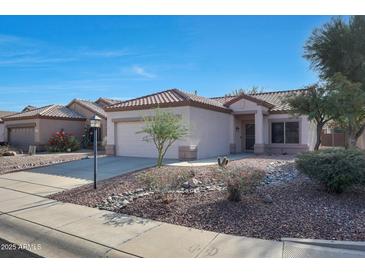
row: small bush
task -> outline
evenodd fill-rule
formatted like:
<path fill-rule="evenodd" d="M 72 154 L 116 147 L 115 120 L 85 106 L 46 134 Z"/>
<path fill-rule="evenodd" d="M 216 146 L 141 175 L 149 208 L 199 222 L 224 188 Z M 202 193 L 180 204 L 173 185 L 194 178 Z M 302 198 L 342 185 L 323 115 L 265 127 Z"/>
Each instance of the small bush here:
<path fill-rule="evenodd" d="M 215 172 L 215 179 L 226 184 L 227 188 L 228 195 L 227 200 L 237 202 L 241 200 L 243 194 L 245 194 L 253 190 L 263 177 L 264 176 L 264 172 L 260 170 L 250 169 L 246 167 L 234 167 L 230 168 L 218 168 Z"/>
<path fill-rule="evenodd" d="M 160 168 L 158 169 L 155 168 L 148 170 L 137 175 L 137 179 L 143 183 L 151 190 L 161 192 L 165 192 L 171 190 L 178 189 L 181 185 L 183 183 L 187 181 L 195 176 L 195 172 L 191 169 Z"/>
<path fill-rule="evenodd" d="M 331 192 L 340 193 L 347 189 L 351 185 L 365 182 L 365 154 L 359 150 L 329 149 L 323 150 L 313 152 L 309 152 L 299 155 L 296 161 L 297 168 L 309 177 L 325 185 L 327 191 Z"/>
<path fill-rule="evenodd" d="M 59 132 L 54 133 L 48 142 L 48 146 L 47 148 L 49 152 L 62 152 L 75 151 L 79 149 L 80 149 L 80 144 L 76 137 L 70 134 L 66 133 L 62 130 Z"/>

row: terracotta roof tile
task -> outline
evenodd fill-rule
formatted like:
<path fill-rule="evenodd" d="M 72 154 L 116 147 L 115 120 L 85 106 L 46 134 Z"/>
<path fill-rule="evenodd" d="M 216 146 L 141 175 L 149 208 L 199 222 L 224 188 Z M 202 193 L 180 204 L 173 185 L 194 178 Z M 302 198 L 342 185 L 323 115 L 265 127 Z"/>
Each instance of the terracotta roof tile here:
<path fill-rule="evenodd" d="M 272 105 L 272 107 L 270 107 L 270 112 L 274 113 L 277 112 L 285 112 L 289 110 L 289 106 L 286 104 L 282 102 L 284 98 L 288 96 L 302 93 L 307 91 L 309 89 L 299 89 L 295 90 L 279 91 L 265 92 L 254 94 L 246 94 L 249 96 L 254 98 Z M 217 101 L 225 105 L 229 104 L 229 103 L 238 98 L 239 98 L 240 95 L 235 96 L 227 96 L 210 98 Z"/>
<path fill-rule="evenodd" d="M 177 89 L 168 90 L 152 94 L 125 101 L 105 108 L 106 111 L 129 110 L 144 109 L 160 107 L 186 106 L 188 105 L 216 110 L 217 111 L 230 112 L 230 110 L 221 103 L 215 100 L 189 93 L 187 93 Z"/>
<path fill-rule="evenodd" d="M 8 116 L 3 120 L 17 120 L 21 119 L 38 118 L 43 117 L 48 118 L 69 119 L 83 120 L 86 118 L 85 117 L 78 113 L 64 106 L 58 105 L 50 105 L 46 106 L 31 110 L 24 112 L 17 113 L 13 115 Z"/>
<path fill-rule="evenodd" d="M 251 95 L 252 96 L 256 98 L 267 102 L 275 106 L 269 111 L 273 112 L 277 112 L 288 111 L 290 107 L 286 104 L 282 102 L 285 97 L 289 96 L 303 93 L 308 91 L 308 89 L 298 89 L 296 90 L 279 91 L 269 92 L 259 93 Z"/>

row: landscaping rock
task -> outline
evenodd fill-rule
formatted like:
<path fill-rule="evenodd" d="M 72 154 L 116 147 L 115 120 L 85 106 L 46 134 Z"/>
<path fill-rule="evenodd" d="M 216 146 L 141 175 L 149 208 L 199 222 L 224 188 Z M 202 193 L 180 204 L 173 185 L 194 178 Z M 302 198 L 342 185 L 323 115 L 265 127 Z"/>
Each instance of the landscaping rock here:
<path fill-rule="evenodd" d="M 127 200 L 123 200 L 121 203 L 123 207 L 127 206 L 130 202 Z"/>
<path fill-rule="evenodd" d="M 82 159 L 86 155 L 82 154 L 78 154 L 62 155 L 57 154 L 41 155 L 36 155 L 28 156 L 30 155 L 19 154 L 14 151 L 7 151 L 6 153 L 10 156 L 14 157 L 0 157 L 0 174 L 4 174 L 4 173 L 36 167 L 50 165 L 54 164 L 59 163 Z"/>
<path fill-rule="evenodd" d="M 273 203 L 273 201 L 272 197 L 268 194 L 266 195 L 265 195 L 263 199 L 264 203 L 269 204 Z"/>
<path fill-rule="evenodd" d="M 190 179 L 190 180 L 183 183 L 182 186 L 184 189 L 197 188 L 200 184 L 201 186 L 202 182 L 194 178 Z"/>
<path fill-rule="evenodd" d="M 15 156 L 18 154 L 14 151 L 6 151 L 8 152 L 4 152 L 3 155 L 4 156 Z"/>

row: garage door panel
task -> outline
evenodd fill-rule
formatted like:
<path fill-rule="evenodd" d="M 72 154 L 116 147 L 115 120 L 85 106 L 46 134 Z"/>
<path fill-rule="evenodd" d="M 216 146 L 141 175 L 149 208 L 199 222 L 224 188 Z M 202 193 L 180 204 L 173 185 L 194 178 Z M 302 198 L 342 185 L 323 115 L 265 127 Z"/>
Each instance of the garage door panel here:
<path fill-rule="evenodd" d="M 155 146 L 153 142 L 147 142 L 142 139 L 147 135 L 143 133 L 136 134 L 141 131 L 144 125 L 144 122 L 121 122 L 117 124 L 116 144 L 116 154 L 119 156 L 152 157 L 153 158 L 157 157 L 157 152 Z M 166 158 L 171 158 L 175 159 L 178 158 L 177 148 L 177 144 L 174 144 L 169 150 L 166 155 Z"/>
<path fill-rule="evenodd" d="M 9 129 L 9 143 L 13 146 L 18 147 L 24 149 L 28 149 L 29 145 L 33 145 L 34 143 L 34 128 L 30 127 L 22 127 L 20 128 L 13 128 Z"/>

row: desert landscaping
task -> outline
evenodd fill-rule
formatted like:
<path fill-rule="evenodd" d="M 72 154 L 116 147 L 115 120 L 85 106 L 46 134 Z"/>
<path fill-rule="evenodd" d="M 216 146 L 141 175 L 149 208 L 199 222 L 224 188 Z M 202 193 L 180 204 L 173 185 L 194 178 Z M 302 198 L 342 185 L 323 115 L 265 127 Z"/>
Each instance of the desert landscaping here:
<path fill-rule="evenodd" d="M 152 168 L 142 171 L 112 178 L 99 183 L 100 187 L 95 191 L 88 185 L 51 196 L 50 198 L 63 201 L 161 221 L 201 229 L 243 236 L 279 240 L 284 237 L 307 238 L 339 240 L 365 240 L 365 207 L 363 201 L 365 197 L 365 188 L 357 186 L 341 194 L 328 193 L 324 187 L 297 171 L 294 161 L 294 156 L 253 156 L 229 163 L 225 171 L 217 165 L 205 167 L 180 167 L 164 166 L 160 168 Z M 222 172 L 228 172 L 235 176 L 235 172 L 246 178 L 250 186 L 245 189 L 240 201 L 234 202 L 227 200 L 227 181 L 230 177 L 222 177 Z"/>

